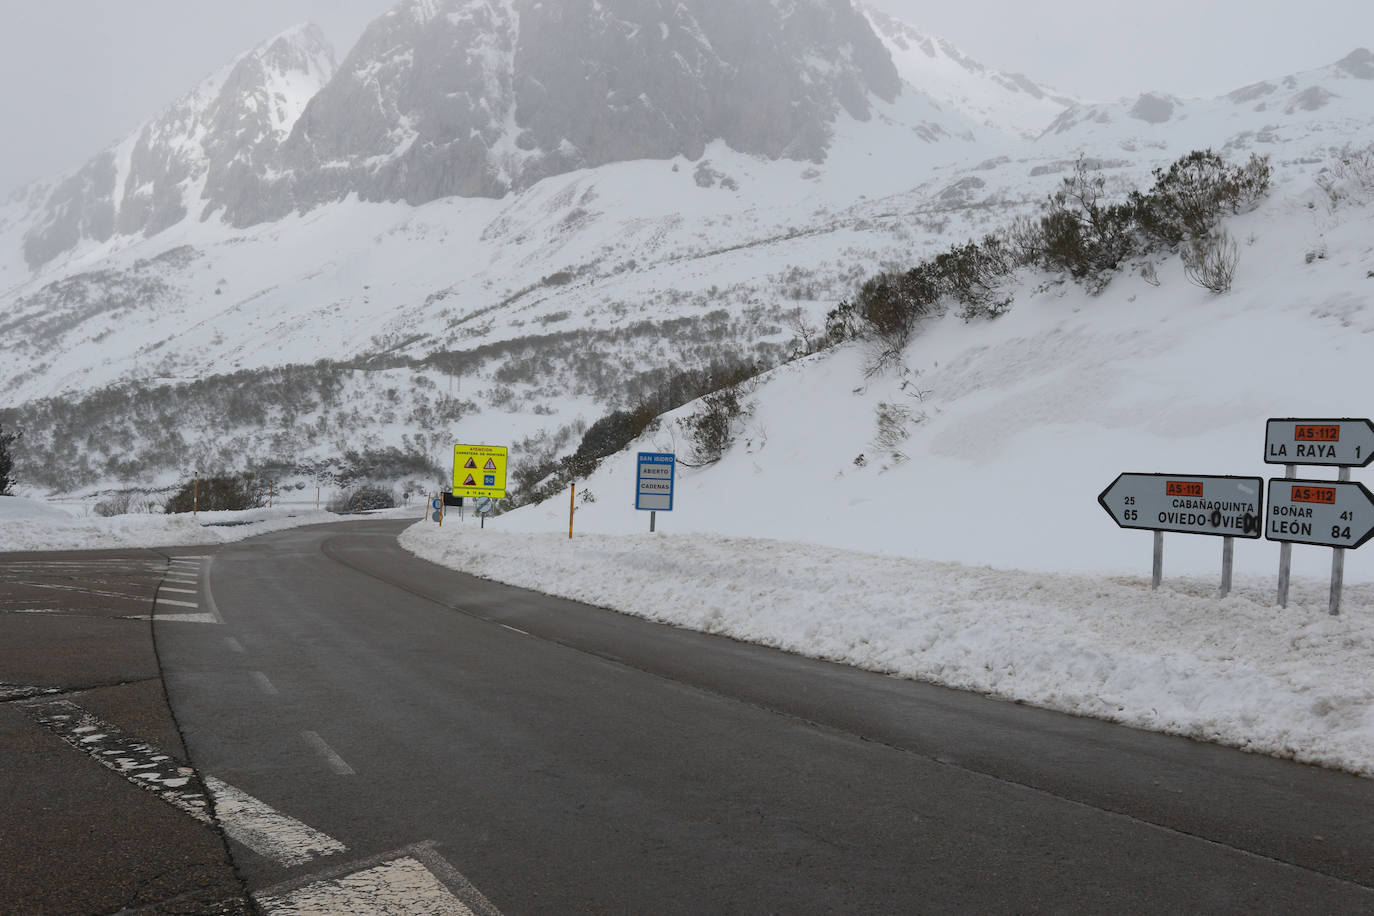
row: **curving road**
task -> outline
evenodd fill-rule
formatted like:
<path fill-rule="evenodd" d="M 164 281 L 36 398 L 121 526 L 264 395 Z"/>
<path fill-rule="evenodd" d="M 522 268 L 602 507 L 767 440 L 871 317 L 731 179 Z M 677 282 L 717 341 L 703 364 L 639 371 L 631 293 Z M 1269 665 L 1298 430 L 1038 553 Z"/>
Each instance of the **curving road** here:
<path fill-rule="evenodd" d="M 155 625 L 167 691 L 192 762 L 211 782 L 238 872 L 267 913 L 313 904 L 340 913 L 359 894 L 377 911 L 476 913 L 1372 912 L 1374 902 L 1374 781 L 899 680 L 648 622 L 439 569 L 399 550 L 394 539 L 405 523 L 371 522 L 292 530 L 223 548 L 205 562 L 198 603 L 204 622 Z"/>

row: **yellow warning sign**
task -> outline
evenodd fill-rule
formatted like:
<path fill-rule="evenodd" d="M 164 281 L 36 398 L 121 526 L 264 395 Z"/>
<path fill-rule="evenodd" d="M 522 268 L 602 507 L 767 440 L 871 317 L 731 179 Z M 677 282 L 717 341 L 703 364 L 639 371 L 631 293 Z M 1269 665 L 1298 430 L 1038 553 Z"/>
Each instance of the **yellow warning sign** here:
<path fill-rule="evenodd" d="M 458 496 L 504 498 L 506 493 L 507 448 L 499 446 L 471 445 L 456 444 L 454 448 L 454 475 L 453 495 Z"/>

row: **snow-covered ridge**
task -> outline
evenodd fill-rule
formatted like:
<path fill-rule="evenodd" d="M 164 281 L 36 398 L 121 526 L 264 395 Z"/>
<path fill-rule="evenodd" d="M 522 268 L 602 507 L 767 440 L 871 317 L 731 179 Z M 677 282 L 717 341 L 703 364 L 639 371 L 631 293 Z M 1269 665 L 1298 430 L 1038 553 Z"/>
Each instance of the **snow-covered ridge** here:
<path fill-rule="evenodd" d="M 203 200 L 221 194 L 242 170 L 255 166 L 289 134 L 308 102 L 334 73 L 333 51 L 316 25 L 295 26 L 225 65 L 124 140 L 94 158 L 75 175 L 59 180 L 47 195 L 38 219 L 26 226 L 13 226 L 22 231 L 22 251 L 27 262 L 36 268 L 75 253 L 94 258 L 108 250 L 107 244 L 127 244 L 139 236 L 153 236 L 185 220 L 205 217 Z M 8 233 L 0 237 L 12 245 L 21 239 Z"/>
<path fill-rule="evenodd" d="M 929 35 L 872 7 L 860 5 L 862 11 L 885 45 L 903 79 L 912 87 L 948 109 L 960 112 L 979 124 L 1029 139 L 1039 135 L 1052 120 L 1067 108 L 1077 103 L 1076 99 L 1038 84 L 1023 74 L 1006 72 L 988 67 L 968 56 L 947 39 Z"/>

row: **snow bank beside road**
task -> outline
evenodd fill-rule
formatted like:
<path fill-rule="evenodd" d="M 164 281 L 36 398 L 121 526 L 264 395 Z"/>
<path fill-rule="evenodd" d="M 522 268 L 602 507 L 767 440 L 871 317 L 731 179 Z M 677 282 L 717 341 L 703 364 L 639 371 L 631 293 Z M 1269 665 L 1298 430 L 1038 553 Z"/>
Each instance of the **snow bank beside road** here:
<path fill-rule="evenodd" d="M 15 497 L 0 497 L 0 552 L 140 548 L 146 547 L 211 545 L 242 540 L 252 536 L 293 527 L 342 521 L 351 518 L 372 518 L 376 515 L 341 516 L 320 510 L 291 507 L 267 508 L 230 512 L 200 512 L 195 517 L 185 514 L 163 515 L 141 514 L 79 518 L 39 501 Z M 407 508 L 386 511 L 386 517 L 415 517 L 420 509 Z"/>
<path fill-rule="evenodd" d="M 703 535 L 609 536 L 511 533 L 459 524 L 419 524 L 402 533 L 401 545 L 429 561 L 474 574 L 663 622 L 879 671 L 1154 730 L 1374 776 L 1374 617 L 1374 584 L 1346 588 L 1345 603 L 1353 611 L 1332 619 L 1326 612 L 1326 582 L 1296 580 L 1289 609 L 1273 606 L 1273 582 L 1266 578 L 1240 579 L 1229 598 L 1217 599 L 1214 580 L 1174 579 L 1152 593 L 1146 578 L 1024 572 L 865 554 L 796 543 Z"/>

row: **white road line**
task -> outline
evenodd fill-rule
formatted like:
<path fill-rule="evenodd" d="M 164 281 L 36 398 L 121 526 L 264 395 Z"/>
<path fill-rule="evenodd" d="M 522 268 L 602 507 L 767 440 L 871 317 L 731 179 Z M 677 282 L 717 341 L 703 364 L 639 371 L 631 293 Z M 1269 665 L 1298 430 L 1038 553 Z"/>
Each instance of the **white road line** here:
<path fill-rule="evenodd" d="M 526 631 L 504 624 L 499 624 L 504 628 L 511 631 L 522 635 L 529 636 L 530 634 Z"/>
<path fill-rule="evenodd" d="M 423 913 L 427 916 L 475 916 L 474 912 L 455 896 L 419 861 L 410 857 L 402 857 L 338 878 L 319 881 L 279 895 L 260 892 L 253 897 L 266 914 L 294 914 L 315 913 L 339 916 L 404 916 Z"/>
<path fill-rule="evenodd" d="M 172 614 L 160 613 L 155 616 L 151 615 L 144 615 L 122 618 L 124 619 L 147 620 L 155 620 L 159 622 L 180 622 L 217 625 L 222 623 L 213 614 L 203 613 L 182 613 Z"/>
<path fill-rule="evenodd" d="M 213 615 L 216 621 L 222 624 L 223 619 L 219 612 L 209 584 L 210 571 L 214 558 L 207 557 L 200 571 L 199 577 L 200 597 L 208 612 Z"/>
<path fill-rule="evenodd" d="M 341 757 L 314 731 L 302 731 L 302 738 L 323 757 L 330 768 L 338 775 L 344 776 L 355 775 L 355 770 Z"/>
<path fill-rule="evenodd" d="M 230 650 L 239 653 L 247 652 L 244 647 L 235 637 L 223 637 Z"/>
<path fill-rule="evenodd" d="M 207 798 L 192 769 L 148 742 L 142 741 L 97 717 L 85 709 L 65 699 L 20 706 L 24 712 L 72 746 L 84 752 L 101 764 L 140 788 L 154 793 L 168 803 L 204 823 L 212 823 L 207 808 Z"/>
<path fill-rule="evenodd" d="M 437 853 L 434 842 L 428 841 L 361 860 L 328 866 L 274 886 L 260 889 L 252 895 L 263 913 L 273 916 L 280 914 L 393 914 L 408 916 L 412 913 L 456 914 L 460 916 L 502 916 L 499 910 L 460 873 Z"/>
<path fill-rule="evenodd" d="M 302 864 L 315 858 L 347 851 L 344 844 L 309 826 L 277 811 L 265 803 L 213 777 L 206 777 L 204 781 L 214 799 L 216 818 L 228 836 L 262 856 L 286 867 Z"/>
<path fill-rule="evenodd" d="M 197 594 L 198 590 L 194 589 L 175 588 L 163 585 L 159 589 L 159 594 L 166 592 L 186 594 Z"/>
<path fill-rule="evenodd" d="M 162 581 L 169 582 L 173 582 L 181 584 L 191 584 L 193 585 L 198 583 L 198 579 L 194 578 L 182 578 L 167 576 Z"/>
<path fill-rule="evenodd" d="M 70 701 L 60 700 L 20 704 L 24 712 L 68 743 L 141 788 L 150 791 L 204 824 L 217 821 L 227 835 L 265 858 L 289 867 L 347 850 L 346 845 L 274 809 L 263 802 L 213 777 L 198 778 L 194 770 L 151 744 L 126 733 Z M 215 818 L 209 817 L 207 794 L 214 800 Z"/>
<path fill-rule="evenodd" d="M 195 602 L 190 602 L 173 599 L 162 598 L 160 596 L 157 600 L 157 604 L 162 605 L 170 605 L 180 607 L 195 608 L 199 608 L 199 604 Z"/>
<path fill-rule="evenodd" d="M 257 671 L 251 671 L 250 676 L 266 694 L 275 696 L 279 694 L 278 690 L 263 672 Z"/>
<path fill-rule="evenodd" d="M 0 683 L 0 701 L 5 701 L 61 692 L 60 688 L 29 686 Z"/>

